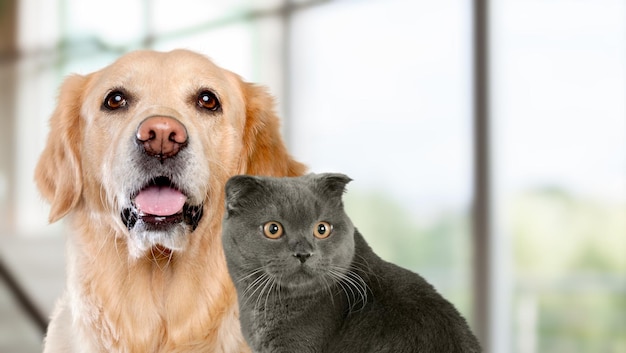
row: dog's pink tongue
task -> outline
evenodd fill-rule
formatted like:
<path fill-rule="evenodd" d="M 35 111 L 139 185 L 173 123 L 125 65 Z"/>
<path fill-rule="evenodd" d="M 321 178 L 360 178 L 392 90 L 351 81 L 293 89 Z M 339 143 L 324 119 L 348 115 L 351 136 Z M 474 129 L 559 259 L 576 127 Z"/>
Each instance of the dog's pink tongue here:
<path fill-rule="evenodd" d="M 144 214 L 148 214 L 158 216 L 167 216 L 176 214 L 181 212 L 187 197 L 177 190 L 169 187 L 161 186 L 150 186 L 140 191 L 135 200 L 135 204 L 139 211 Z"/>

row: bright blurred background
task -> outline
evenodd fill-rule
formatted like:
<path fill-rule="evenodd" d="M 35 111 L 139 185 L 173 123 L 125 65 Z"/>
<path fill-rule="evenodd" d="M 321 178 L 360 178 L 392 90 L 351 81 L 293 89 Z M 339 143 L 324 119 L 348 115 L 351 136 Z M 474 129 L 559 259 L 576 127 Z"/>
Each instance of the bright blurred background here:
<path fill-rule="evenodd" d="M 490 353 L 626 353 L 626 0 L 363 0 L 359 1 L 285 0 L 175 0 L 113 0 L 102 2 L 75 0 L 0 0 L 0 311 L 0 353 L 39 352 L 47 318 L 64 285 L 63 224 L 46 225 L 48 209 L 37 193 L 31 176 L 48 131 L 47 123 L 61 82 L 68 73 L 88 73 L 105 66 L 127 51 L 142 48 L 165 50 L 182 47 L 203 53 L 247 80 L 267 85 L 277 98 L 289 151 L 315 171 L 341 171 L 353 177 L 346 202 L 354 222 L 382 257 L 420 273 L 461 310 Z"/>

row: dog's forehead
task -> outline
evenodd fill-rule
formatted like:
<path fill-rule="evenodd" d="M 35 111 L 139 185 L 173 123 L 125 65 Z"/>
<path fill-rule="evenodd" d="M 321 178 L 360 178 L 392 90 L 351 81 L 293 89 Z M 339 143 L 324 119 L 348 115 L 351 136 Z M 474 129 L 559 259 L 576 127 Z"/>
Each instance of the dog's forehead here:
<path fill-rule="evenodd" d="M 134 69 L 141 73 L 141 68 L 148 68 L 145 72 L 154 69 L 166 69 L 170 71 L 180 72 L 186 70 L 197 70 L 205 72 L 210 72 L 216 74 L 220 74 L 223 70 L 206 57 L 200 54 L 193 52 L 181 49 L 168 52 L 162 52 L 147 50 L 140 50 L 129 53 L 121 57 L 111 65 L 109 67 L 112 71 L 118 68 L 125 69 Z"/>
<path fill-rule="evenodd" d="M 161 52 L 144 50 L 132 52 L 121 57 L 112 64 L 98 72 L 98 82 L 104 89 L 119 88 L 126 88 L 132 90 L 156 90 L 173 92 L 177 90 L 185 91 L 190 89 L 207 88 L 218 90 L 223 89 L 232 90 L 233 75 L 218 66 L 205 56 L 186 50 L 176 50 L 169 52 Z"/>

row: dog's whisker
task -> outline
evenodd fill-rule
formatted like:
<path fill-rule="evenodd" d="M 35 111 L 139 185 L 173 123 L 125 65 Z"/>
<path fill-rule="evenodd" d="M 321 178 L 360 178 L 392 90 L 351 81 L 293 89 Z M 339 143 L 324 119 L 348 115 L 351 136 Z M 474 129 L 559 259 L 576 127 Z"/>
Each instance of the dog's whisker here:
<path fill-rule="evenodd" d="M 172 262 L 173 257 L 173 253 L 175 252 L 171 251 L 170 251 L 168 255 L 168 260 L 166 264 L 166 268 L 169 267 Z"/>
<path fill-rule="evenodd" d="M 109 230 L 108 235 L 103 236 L 98 246 L 98 248 L 96 252 L 96 257 L 99 257 L 102 253 L 106 244 L 109 239 L 110 235 L 113 231 L 111 230 Z"/>
<path fill-rule="evenodd" d="M 211 165 L 215 167 L 219 167 L 219 171 L 227 175 L 229 174 L 229 168 L 220 160 L 212 158 L 209 158 L 208 161 Z M 213 169 L 214 171 L 214 168 L 210 168 Z"/>

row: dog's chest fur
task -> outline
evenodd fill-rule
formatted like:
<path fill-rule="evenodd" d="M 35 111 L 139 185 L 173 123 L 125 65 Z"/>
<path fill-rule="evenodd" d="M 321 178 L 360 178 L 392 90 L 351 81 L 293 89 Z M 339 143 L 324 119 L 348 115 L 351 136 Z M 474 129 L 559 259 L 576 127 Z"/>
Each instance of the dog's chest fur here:
<path fill-rule="evenodd" d="M 113 237 L 96 242 L 79 242 L 80 237 L 71 236 L 68 240 L 69 288 L 67 300 L 75 305 L 65 310 L 80 311 L 80 315 L 72 315 L 72 328 L 68 334 L 77 347 L 91 347 L 88 351 L 137 353 L 154 352 L 243 352 L 247 351 L 240 332 L 235 293 L 232 284 L 224 271 L 207 271 L 198 277 L 197 267 L 213 269 L 223 266 L 223 256 L 216 246 L 193 249 L 179 257 L 174 253 L 171 258 L 130 260 L 124 253 L 123 243 Z M 79 229 L 84 234 L 103 234 L 102 230 L 93 230 L 93 224 L 82 223 Z M 100 249 L 87 248 L 99 243 Z"/>

